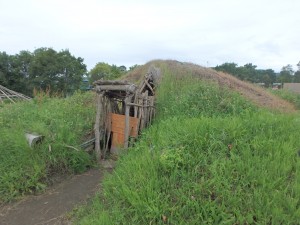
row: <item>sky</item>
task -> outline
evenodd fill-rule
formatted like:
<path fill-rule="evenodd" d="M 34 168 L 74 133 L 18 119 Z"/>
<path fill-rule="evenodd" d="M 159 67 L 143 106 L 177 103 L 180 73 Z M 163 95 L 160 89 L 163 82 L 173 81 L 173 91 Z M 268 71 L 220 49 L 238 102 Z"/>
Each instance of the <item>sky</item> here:
<path fill-rule="evenodd" d="M 68 49 L 74 56 L 84 58 L 84 62 L 90 70 L 99 62 L 106 62 L 110 64 L 130 66 L 137 64 L 143 64 L 154 59 L 172 59 L 185 62 L 190 62 L 204 66 L 212 67 L 227 62 L 234 62 L 241 66 L 247 63 L 252 63 L 262 69 L 271 68 L 278 72 L 284 65 L 291 64 L 296 70 L 296 65 L 300 60 L 300 0 L 181 0 L 110 0 L 105 1 L 99 0 L 0 0 L 0 51 L 10 54 L 16 54 L 22 50 L 32 51 L 41 47 L 51 47 L 58 51 Z"/>

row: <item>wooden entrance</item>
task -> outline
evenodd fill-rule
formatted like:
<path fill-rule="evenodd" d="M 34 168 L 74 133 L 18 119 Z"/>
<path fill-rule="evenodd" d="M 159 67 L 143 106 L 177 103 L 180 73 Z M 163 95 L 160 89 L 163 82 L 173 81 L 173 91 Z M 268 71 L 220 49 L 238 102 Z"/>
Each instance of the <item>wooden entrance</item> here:
<path fill-rule="evenodd" d="M 125 81 L 119 81 L 101 80 L 94 82 L 95 89 L 97 94 L 97 99 L 96 103 L 97 109 L 95 125 L 95 151 L 98 160 L 105 158 L 107 152 L 118 153 L 121 149 L 129 147 L 129 138 L 136 138 L 141 131 L 150 124 L 155 115 L 155 92 L 160 76 L 159 70 L 153 67 L 150 67 L 149 71 L 139 85 L 132 84 Z"/>

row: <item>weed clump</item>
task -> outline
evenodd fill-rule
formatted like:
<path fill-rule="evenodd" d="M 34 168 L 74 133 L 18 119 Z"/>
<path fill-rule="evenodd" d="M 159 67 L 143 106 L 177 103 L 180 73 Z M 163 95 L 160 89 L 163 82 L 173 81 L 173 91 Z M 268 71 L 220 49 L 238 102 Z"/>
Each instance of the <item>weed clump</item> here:
<path fill-rule="evenodd" d="M 92 165 L 92 157 L 83 151 L 69 148 L 68 146 L 73 146 L 78 149 L 81 142 L 81 138 L 89 131 L 92 126 L 94 115 L 93 95 L 89 93 L 82 94 L 78 93 L 65 99 L 59 98 L 52 98 L 40 92 L 31 102 L 20 102 L 16 104 L 5 105 L 0 112 L 0 201 L 8 201 L 23 194 L 42 190 L 46 185 L 52 175 L 59 173 L 73 173 L 82 172 Z M 31 149 L 25 138 L 25 133 L 35 133 L 44 136 L 43 142 Z"/>

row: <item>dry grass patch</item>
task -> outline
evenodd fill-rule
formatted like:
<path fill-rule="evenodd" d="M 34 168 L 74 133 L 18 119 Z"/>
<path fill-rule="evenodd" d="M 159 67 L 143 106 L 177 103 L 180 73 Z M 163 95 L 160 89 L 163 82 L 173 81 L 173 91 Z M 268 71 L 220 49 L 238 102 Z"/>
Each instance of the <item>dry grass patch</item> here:
<path fill-rule="evenodd" d="M 248 82 L 242 81 L 231 75 L 221 72 L 216 71 L 212 69 L 203 67 L 195 64 L 189 63 L 184 63 L 172 60 L 153 60 L 142 66 L 138 67 L 132 71 L 122 78 L 134 83 L 138 82 L 147 71 L 151 64 L 159 68 L 166 68 L 171 71 L 173 71 L 177 79 L 181 76 L 183 77 L 188 74 L 204 79 L 216 82 L 218 83 L 220 87 L 227 87 L 237 92 L 257 105 L 261 107 L 267 108 L 272 110 L 276 110 L 282 112 L 296 112 L 295 106 L 292 104 L 270 93 L 264 89 Z"/>

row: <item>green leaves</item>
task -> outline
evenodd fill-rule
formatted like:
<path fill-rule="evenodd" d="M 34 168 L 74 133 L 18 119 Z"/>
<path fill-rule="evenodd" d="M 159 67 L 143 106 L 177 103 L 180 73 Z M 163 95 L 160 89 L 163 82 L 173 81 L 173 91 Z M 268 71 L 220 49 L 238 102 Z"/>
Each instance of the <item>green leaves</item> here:
<path fill-rule="evenodd" d="M 125 73 L 126 71 L 126 67 L 124 66 L 117 67 L 116 65 L 109 65 L 108 63 L 100 62 L 101 63 L 97 63 L 93 69 L 89 72 L 90 79 L 90 83 L 92 83 L 97 80 L 101 79 L 108 80 L 113 80 L 119 77 Z"/>
<path fill-rule="evenodd" d="M 24 51 L 20 51 L 20 53 L 15 55 L 8 55 L 4 52 L 0 54 L 0 82 L 8 88 L 30 96 L 33 94 L 33 89 L 42 90 L 44 91 L 48 89 L 52 93 L 58 93 L 56 92 L 67 94 L 72 93 L 79 88 L 84 74 L 86 74 L 86 66 L 83 62 L 83 59 L 79 57 L 77 58 L 70 53 L 69 50 L 62 50 L 58 52 L 51 48 L 37 48 L 34 52 Z"/>

